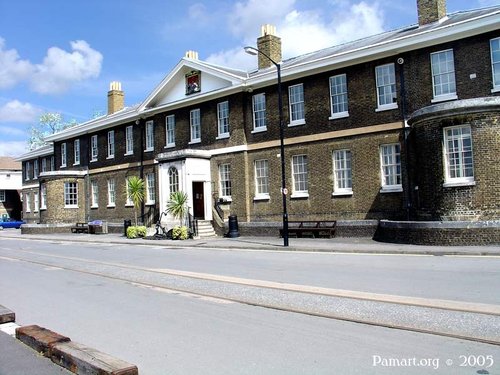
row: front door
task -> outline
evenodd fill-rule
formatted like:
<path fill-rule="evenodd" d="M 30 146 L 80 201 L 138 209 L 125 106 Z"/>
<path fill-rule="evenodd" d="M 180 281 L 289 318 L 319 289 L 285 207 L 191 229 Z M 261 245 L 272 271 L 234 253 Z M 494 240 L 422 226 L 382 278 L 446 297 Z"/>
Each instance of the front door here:
<path fill-rule="evenodd" d="M 202 182 L 193 182 L 193 216 L 198 219 L 204 220 L 205 219 L 204 210 L 204 183 Z"/>

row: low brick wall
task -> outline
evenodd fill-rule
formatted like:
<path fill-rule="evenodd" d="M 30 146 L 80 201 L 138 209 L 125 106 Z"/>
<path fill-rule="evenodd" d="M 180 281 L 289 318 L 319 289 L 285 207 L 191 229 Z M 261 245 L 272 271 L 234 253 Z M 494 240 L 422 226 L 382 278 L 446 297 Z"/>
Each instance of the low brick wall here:
<path fill-rule="evenodd" d="M 404 222 L 381 220 L 374 237 L 377 241 L 394 243 L 424 245 L 449 246 L 500 245 L 500 221 L 482 221 L 476 222 L 458 221 Z"/>
<path fill-rule="evenodd" d="M 63 233 L 71 233 L 71 228 L 76 224 L 65 224 L 60 223 L 56 224 L 23 224 L 21 227 L 21 234 L 40 234 Z M 124 229 L 123 224 L 115 223 L 108 223 L 108 233 L 124 233 Z"/>
<path fill-rule="evenodd" d="M 377 230 L 378 222 L 377 220 L 346 220 L 344 221 L 337 221 L 336 232 L 335 237 L 365 237 L 372 238 Z M 279 236 L 279 231 L 282 227 L 282 222 L 252 222 L 248 223 L 244 222 L 245 223 L 238 223 L 240 236 L 274 237 Z M 224 232 L 226 234 L 229 230 L 227 223 L 225 223 Z"/>

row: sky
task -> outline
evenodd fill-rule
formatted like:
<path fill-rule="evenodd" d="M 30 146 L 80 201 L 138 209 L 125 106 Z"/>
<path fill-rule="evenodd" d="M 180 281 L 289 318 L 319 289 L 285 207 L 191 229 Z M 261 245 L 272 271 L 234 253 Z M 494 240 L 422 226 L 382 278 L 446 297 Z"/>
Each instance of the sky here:
<path fill-rule="evenodd" d="M 39 122 L 40 115 L 47 112 L 60 113 L 65 121 L 85 122 L 107 111 L 107 93 L 110 81 L 120 81 L 125 95 L 125 105 L 130 106 L 143 101 L 189 50 L 197 51 L 201 60 L 229 67 L 250 70 L 256 67 L 256 57 L 244 53 L 243 46 L 255 46 L 261 24 L 274 24 L 281 39 L 284 59 L 371 35 L 417 23 L 416 0 L 186 0 L 0 0 L 0 156 L 18 156 L 28 151 L 27 144 L 31 127 Z M 447 13 L 499 5 L 500 0 L 447 0 Z"/>

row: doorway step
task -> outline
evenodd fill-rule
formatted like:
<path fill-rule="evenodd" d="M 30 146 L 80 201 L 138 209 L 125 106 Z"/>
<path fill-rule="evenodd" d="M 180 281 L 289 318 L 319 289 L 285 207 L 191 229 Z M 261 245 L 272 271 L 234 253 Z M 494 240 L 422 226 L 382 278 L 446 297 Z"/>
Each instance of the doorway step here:
<path fill-rule="evenodd" d="M 207 220 L 198 220 L 198 238 L 205 238 L 216 237 L 216 234 L 212 225 L 211 221 Z"/>

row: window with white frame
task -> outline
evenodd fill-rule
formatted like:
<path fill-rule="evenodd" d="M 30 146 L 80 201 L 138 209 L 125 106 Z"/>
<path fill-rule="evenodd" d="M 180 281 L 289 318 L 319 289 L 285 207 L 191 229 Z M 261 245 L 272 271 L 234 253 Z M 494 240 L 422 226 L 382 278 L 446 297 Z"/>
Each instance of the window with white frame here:
<path fill-rule="evenodd" d="M 334 195 L 345 195 L 352 194 L 352 169 L 351 154 L 350 150 L 338 150 L 333 152 L 333 159 L 334 191 Z"/>
<path fill-rule="evenodd" d="M 179 176 L 177 168 L 173 167 L 170 167 L 168 171 L 169 177 L 169 188 L 170 194 L 172 194 L 178 191 L 179 191 Z"/>
<path fill-rule="evenodd" d="M 304 97 L 304 91 L 303 84 L 298 84 L 289 87 L 289 99 L 290 121 L 290 125 L 300 125 L 305 123 Z"/>
<path fill-rule="evenodd" d="M 0 190 L 0 202 L 5 202 L 6 200 L 6 191 L 4 190 Z"/>
<path fill-rule="evenodd" d="M 190 111 L 190 127 L 191 143 L 197 143 L 201 142 L 201 126 L 200 109 L 195 109 Z"/>
<path fill-rule="evenodd" d="M 67 150 L 66 143 L 62 143 L 61 146 L 61 167 L 66 167 L 67 163 Z"/>
<path fill-rule="evenodd" d="M 383 65 L 375 67 L 376 75 L 377 97 L 378 111 L 397 108 L 396 78 L 395 77 L 395 67 L 394 63 L 392 63 Z"/>
<path fill-rule="evenodd" d="M 133 153 L 134 142 L 133 135 L 133 126 L 127 126 L 125 129 L 125 136 L 126 144 L 125 151 L 126 151 L 125 155 L 132 155 Z"/>
<path fill-rule="evenodd" d="M 342 74 L 330 77 L 330 87 L 331 109 L 331 118 L 338 118 L 345 117 L 349 116 L 348 109 L 348 102 L 347 83 L 346 74 Z"/>
<path fill-rule="evenodd" d="M 107 180 L 108 194 L 108 207 L 115 207 L 116 203 L 116 196 L 115 183 L 115 179 L 109 179 Z"/>
<path fill-rule="evenodd" d="M 231 168 L 230 164 L 222 164 L 220 165 L 219 166 L 219 180 L 220 184 L 219 189 L 220 197 L 225 199 L 227 200 L 231 200 Z"/>
<path fill-rule="evenodd" d="M 107 158 L 114 158 L 115 152 L 115 148 L 114 131 L 112 130 L 107 133 Z"/>
<path fill-rule="evenodd" d="M 400 148 L 400 144 L 392 144 L 384 145 L 380 146 L 381 174 L 382 181 L 381 182 L 382 187 L 382 191 L 402 191 L 401 159 Z"/>
<path fill-rule="evenodd" d="M 65 182 L 64 185 L 64 196 L 65 208 L 77 208 L 78 206 L 78 189 L 77 182 Z"/>
<path fill-rule="evenodd" d="M 292 157 L 292 170 L 293 186 L 293 190 L 292 197 L 299 197 L 308 196 L 308 159 L 307 155 L 296 155 Z"/>
<path fill-rule="evenodd" d="M 26 193 L 25 196 L 25 212 L 27 213 L 31 212 L 31 195 L 30 193 Z"/>
<path fill-rule="evenodd" d="M 34 212 L 38 212 L 39 210 L 39 196 L 38 192 L 34 192 L 33 194 L 34 202 Z"/>
<path fill-rule="evenodd" d="M 129 182 L 129 178 L 126 178 L 125 183 L 126 198 L 126 202 L 125 205 L 128 206 L 133 206 L 134 204 L 130 195 L 130 189 Z"/>
<path fill-rule="evenodd" d="M 77 138 L 74 142 L 74 165 L 79 165 L 80 163 L 80 140 L 78 139 Z"/>
<path fill-rule="evenodd" d="M 91 138 L 91 161 L 97 161 L 98 157 L 98 140 L 97 135 L 93 135 Z"/>
<path fill-rule="evenodd" d="M 33 175 L 34 173 L 34 179 L 37 179 L 39 174 L 39 164 L 38 160 L 34 160 L 34 170 Z"/>
<path fill-rule="evenodd" d="M 266 118 L 266 100 L 264 92 L 259 94 L 253 95 L 252 100 L 253 110 L 253 114 L 254 132 L 259 131 L 264 131 L 267 129 Z"/>
<path fill-rule="evenodd" d="M 264 159 L 262 160 L 255 160 L 255 199 L 269 199 L 269 175 L 268 160 Z"/>
<path fill-rule="evenodd" d="M 155 188 L 155 174 L 153 173 L 150 173 L 146 174 L 146 189 L 147 195 L 146 204 L 155 204 L 156 197 Z"/>
<path fill-rule="evenodd" d="M 47 188 L 46 184 L 41 184 L 40 189 L 40 209 L 46 209 L 47 195 Z"/>
<path fill-rule="evenodd" d="M 166 137 L 166 147 L 175 147 L 175 115 L 170 115 L 166 116 L 166 131 L 165 129 Z"/>
<path fill-rule="evenodd" d="M 42 159 L 41 167 L 41 171 L 42 173 L 47 172 L 47 159 L 45 158 Z"/>
<path fill-rule="evenodd" d="M 434 101 L 457 99 L 456 91 L 455 74 L 453 50 L 449 50 L 431 53 L 431 65 Z"/>
<path fill-rule="evenodd" d="M 491 60 L 492 72 L 493 88 L 492 92 L 500 91 L 500 38 L 490 39 Z"/>
<path fill-rule="evenodd" d="M 25 164 L 25 180 L 29 180 L 30 178 L 30 164 L 31 163 L 27 162 Z"/>
<path fill-rule="evenodd" d="M 50 163 L 51 171 L 55 171 L 55 156 L 51 156 Z"/>
<path fill-rule="evenodd" d="M 445 184 L 474 184 L 474 179 L 473 152 L 472 147 L 472 136 L 470 126 L 456 126 L 456 127 L 443 128 L 444 136 L 444 148 L 445 170 Z"/>
<path fill-rule="evenodd" d="M 144 151 L 153 151 L 154 149 L 154 122 L 152 121 L 147 121 L 145 130 L 146 132 L 146 150 Z"/>
<path fill-rule="evenodd" d="M 91 183 L 91 207 L 94 208 L 98 207 L 99 195 L 98 185 L 98 181 L 96 180 L 92 180 Z"/>
<path fill-rule="evenodd" d="M 228 100 L 217 104 L 218 124 L 218 137 L 220 138 L 224 138 L 229 137 L 229 104 Z"/>

